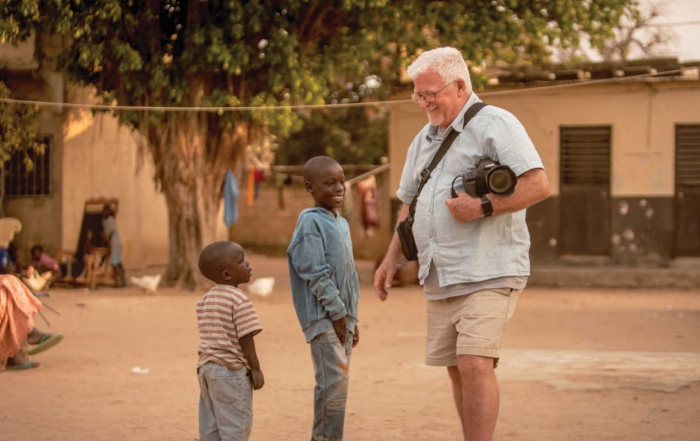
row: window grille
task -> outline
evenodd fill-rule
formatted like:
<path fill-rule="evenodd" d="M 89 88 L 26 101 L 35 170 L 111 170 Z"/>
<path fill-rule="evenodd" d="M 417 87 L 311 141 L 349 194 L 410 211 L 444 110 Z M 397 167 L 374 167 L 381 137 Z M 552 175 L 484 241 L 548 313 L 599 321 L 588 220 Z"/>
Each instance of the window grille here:
<path fill-rule="evenodd" d="M 561 183 L 573 185 L 608 185 L 610 180 L 610 171 L 611 127 L 607 126 L 597 127 L 561 127 L 560 131 L 561 139 Z"/>
<path fill-rule="evenodd" d="M 51 196 L 51 163 L 53 144 L 51 136 L 43 136 L 42 139 L 45 145 L 43 152 L 39 152 L 32 150 L 26 152 L 15 152 L 10 159 L 4 164 L 5 180 L 5 197 L 18 197 Z M 32 161 L 33 167 L 28 171 L 25 161 L 25 153 Z"/>
<path fill-rule="evenodd" d="M 700 125 L 676 125 L 676 182 L 678 187 L 700 187 Z"/>

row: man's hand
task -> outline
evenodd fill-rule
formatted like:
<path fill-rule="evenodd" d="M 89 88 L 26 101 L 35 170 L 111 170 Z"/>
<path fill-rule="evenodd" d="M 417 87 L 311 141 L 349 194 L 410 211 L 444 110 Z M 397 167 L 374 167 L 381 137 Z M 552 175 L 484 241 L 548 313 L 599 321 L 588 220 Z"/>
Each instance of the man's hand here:
<path fill-rule="evenodd" d="M 355 325 L 353 337 L 353 342 L 352 347 L 355 348 L 358 344 L 360 339 L 359 334 L 359 329 L 357 325 Z"/>
<path fill-rule="evenodd" d="M 341 346 L 345 345 L 346 318 L 345 316 L 344 316 L 339 319 L 332 322 L 334 330 L 340 341 Z"/>
<path fill-rule="evenodd" d="M 261 389 L 264 385 L 265 381 L 264 380 L 264 376 L 261 370 L 259 369 L 252 369 L 251 372 L 251 377 L 253 385 L 253 390 L 257 390 Z"/>
<path fill-rule="evenodd" d="M 447 199 L 445 202 L 453 218 L 459 222 L 467 222 L 484 216 L 481 206 L 481 201 L 479 198 L 475 198 L 465 193 L 459 193 L 456 198 Z"/>
<path fill-rule="evenodd" d="M 391 288 L 396 269 L 394 261 L 390 259 L 385 259 L 376 270 L 374 277 L 374 287 L 376 295 L 384 302 L 388 296 L 388 290 Z"/>

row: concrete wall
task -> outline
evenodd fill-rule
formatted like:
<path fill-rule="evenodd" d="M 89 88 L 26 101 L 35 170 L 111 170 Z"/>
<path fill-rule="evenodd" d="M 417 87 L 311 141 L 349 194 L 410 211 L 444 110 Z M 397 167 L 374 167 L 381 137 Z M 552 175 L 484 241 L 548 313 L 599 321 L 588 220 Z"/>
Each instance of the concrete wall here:
<path fill-rule="evenodd" d="M 71 109 L 67 114 L 64 127 L 64 152 L 61 166 L 64 172 L 62 247 L 72 249 L 77 247 L 85 200 L 98 197 L 115 197 L 119 199 L 119 212 L 116 218 L 118 229 L 124 245 L 123 261 L 127 267 L 138 267 L 168 263 L 168 224 L 167 209 L 163 195 L 156 190 L 153 180 L 154 166 L 147 151 L 139 168 L 137 158 L 140 139 L 139 135 L 120 125 L 112 115 L 103 113 L 93 115 L 89 109 Z M 69 89 L 68 100 L 75 103 L 91 103 L 93 99 L 89 89 Z"/>

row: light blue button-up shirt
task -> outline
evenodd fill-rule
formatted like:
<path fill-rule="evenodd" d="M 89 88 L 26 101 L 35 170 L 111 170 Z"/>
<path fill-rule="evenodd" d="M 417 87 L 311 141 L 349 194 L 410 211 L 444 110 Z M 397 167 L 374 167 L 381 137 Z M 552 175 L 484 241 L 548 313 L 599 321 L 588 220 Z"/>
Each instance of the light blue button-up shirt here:
<path fill-rule="evenodd" d="M 503 277 L 520 278 L 528 276 L 530 271 L 529 256 L 530 239 L 525 220 L 525 210 L 476 219 L 468 222 L 458 222 L 452 216 L 444 202 L 451 197 L 450 190 L 455 177 L 475 169 L 480 160 L 485 157 L 509 166 L 518 176 L 531 169 L 544 168 L 540 158 L 524 127 L 511 112 L 492 106 L 484 107 L 462 130 L 464 114 L 471 105 L 481 101 L 473 91 L 466 104 L 445 132 L 445 137 L 452 129 L 460 132 L 440 163 L 436 166 L 418 199 L 413 228 L 420 263 L 419 278 L 423 284 L 433 261 L 436 268 L 440 287 L 458 284 L 481 282 Z M 397 196 L 403 203 L 410 204 L 418 189 L 421 171 L 427 168 L 443 140 L 437 126 L 427 124 L 415 138 L 408 151 Z"/>

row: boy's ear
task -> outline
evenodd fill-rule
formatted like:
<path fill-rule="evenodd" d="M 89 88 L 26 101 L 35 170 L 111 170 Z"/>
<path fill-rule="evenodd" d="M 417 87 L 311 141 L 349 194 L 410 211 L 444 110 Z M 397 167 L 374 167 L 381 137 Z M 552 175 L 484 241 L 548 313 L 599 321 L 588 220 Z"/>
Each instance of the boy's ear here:
<path fill-rule="evenodd" d="M 228 281 L 232 279 L 232 277 L 228 270 L 225 269 L 221 271 L 221 278 L 226 281 Z"/>
<path fill-rule="evenodd" d="M 310 193 L 313 193 L 313 188 L 311 182 L 307 181 L 306 181 L 304 185 L 305 186 L 305 190 Z"/>

